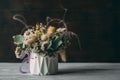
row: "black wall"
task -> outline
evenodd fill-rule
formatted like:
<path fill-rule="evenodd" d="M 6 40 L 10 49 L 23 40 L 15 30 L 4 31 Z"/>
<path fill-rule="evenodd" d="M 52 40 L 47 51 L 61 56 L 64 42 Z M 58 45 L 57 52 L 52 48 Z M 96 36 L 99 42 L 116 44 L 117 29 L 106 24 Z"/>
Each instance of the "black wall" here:
<path fill-rule="evenodd" d="M 24 26 L 20 23 L 16 21 L 13 20 L 12 17 L 15 14 L 21 14 L 26 17 L 28 24 L 35 25 L 36 22 L 45 22 L 46 17 L 48 16 L 52 18 L 62 18 L 63 14 L 63 6 L 68 9 L 68 11 L 65 18 L 66 18 L 66 22 L 68 26 L 69 30 L 73 31 L 73 32 L 77 33 L 80 38 L 82 48 L 79 51 L 78 44 L 75 42 L 78 40 L 74 39 L 73 38 L 73 42 L 71 46 L 66 50 L 67 52 L 67 56 L 68 62 L 76 62 L 74 61 L 81 62 L 120 62 L 120 55 L 119 51 L 120 47 L 119 28 L 119 24 L 120 18 L 119 14 L 120 11 L 119 6 L 119 2 L 114 2 L 111 0 L 60 0 L 12 0 L 0 0 L 0 61 L 5 61 L 9 62 L 18 61 L 15 57 L 14 53 L 14 49 L 15 47 L 13 43 L 12 36 L 16 34 L 19 34 Z"/>

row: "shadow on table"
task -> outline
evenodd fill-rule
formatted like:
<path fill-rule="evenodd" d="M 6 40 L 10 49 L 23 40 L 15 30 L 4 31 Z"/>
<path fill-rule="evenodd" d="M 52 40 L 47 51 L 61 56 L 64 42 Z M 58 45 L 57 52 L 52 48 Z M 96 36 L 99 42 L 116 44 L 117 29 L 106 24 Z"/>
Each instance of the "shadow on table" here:
<path fill-rule="evenodd" d="M 70 68 L 72 69 L 68 68 L 70 69 L 60 69 L 58 72 L 58 74 L 62 75 L 63 74 L 79 74 L 77 73 L 81 74 L 94 73 L 104 72 L 109 70 L 113 70 L 111 69 L 88 69 L 76 68 Z"/>

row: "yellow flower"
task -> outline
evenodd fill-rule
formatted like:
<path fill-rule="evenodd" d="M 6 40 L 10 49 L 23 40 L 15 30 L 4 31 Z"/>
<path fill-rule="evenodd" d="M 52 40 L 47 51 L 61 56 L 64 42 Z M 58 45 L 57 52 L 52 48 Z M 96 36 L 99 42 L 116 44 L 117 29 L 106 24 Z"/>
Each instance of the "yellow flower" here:
<path fill-rule="evenodd" d="M 39 23 L 36 23 L 36 30 L 40 29 L 39 28 Z"/>
<path fill-rule="evenodd" d="M 35 33 L 38 34 L 43 34 L 38 30 L 36 30 Z"/>
<path fill-rule="evenodd" d="M 57 29 L 53 26 L 50 26 L 47 31 L 48 34 L 51 34 L 55 32 L 56 30 Z"/>
<path fill-rule="evenodd" d="M 35 33 L 37 34 L 41 34 L 40 29 L 39 31 L 40 28 L 39 23 L 36 23 L 36 28 Z"/>
<path fill-rule="evenodd" d="M 36 31 L 34 31 L 38 34 L 43 34 L 44 32 L 43 31 L 43 27 L 42 23 L 39 24 L 38 22 L 36 25 Z"/>

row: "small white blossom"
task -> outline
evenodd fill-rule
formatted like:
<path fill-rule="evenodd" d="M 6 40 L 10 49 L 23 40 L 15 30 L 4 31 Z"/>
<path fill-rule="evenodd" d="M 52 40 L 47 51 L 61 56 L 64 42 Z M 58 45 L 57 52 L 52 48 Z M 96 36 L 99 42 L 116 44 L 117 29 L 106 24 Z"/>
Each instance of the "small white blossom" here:
<path fill-rule="evenodd" d="M 34 30 L 32 29 L 27 29 L 29 30 L 25 31 L 24 35 L 23 35 L 25 40 L 26 40 L 30 39 L 33 34 L 34 34 Z"/>

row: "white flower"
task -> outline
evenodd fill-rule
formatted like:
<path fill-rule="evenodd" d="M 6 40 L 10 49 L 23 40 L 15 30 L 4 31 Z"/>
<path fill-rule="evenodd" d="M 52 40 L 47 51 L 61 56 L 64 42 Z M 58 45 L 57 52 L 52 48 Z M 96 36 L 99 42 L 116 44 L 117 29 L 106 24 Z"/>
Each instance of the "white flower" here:
<path fill-rule="evenodd" d="M 27 29 L 29 30 L 25 31 L 24 35 L 23 35 L 25 40 L 26 40 L 30 39 L 33 34 L 34 34 L 34 30 L 32 29 Z"/>

